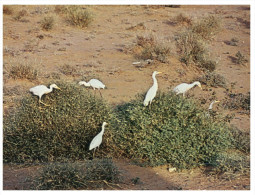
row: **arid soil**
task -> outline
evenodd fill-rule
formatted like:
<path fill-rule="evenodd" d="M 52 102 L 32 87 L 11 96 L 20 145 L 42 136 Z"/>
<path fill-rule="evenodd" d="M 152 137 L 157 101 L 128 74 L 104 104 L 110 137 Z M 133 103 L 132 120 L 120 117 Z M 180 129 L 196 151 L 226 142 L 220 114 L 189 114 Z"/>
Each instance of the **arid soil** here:
<path fill-rule="evenodd" d="M 14 13 L 10 15 L 4 15 L 3 22 L 3 46 L 4 52 L 3 61 L 4 97 L 3 108 L 4 116 L 14 111 L 17 106 L 17 100 L 25 94 L 29 93 L 29 89 L 35 85 L 48 83 L 56 77 L 77 83 L 82 80 L 95 77 L 101 80 L 107 87 L 102 93 L 103 97 L 113 106 L 126 102 L 134 98 L 136 94 L 145 92 L 152 84 L 151 74 L 155 69 L 164 73 L 157 77 L 160 91 L 166 91 L 183 82 L 190 82 L 204 73 L 193 65 L 187 66 L 179 61 L 174 39 L 174 35 L 185 26 L 172 23 L 173 18 L 182 13 L 190 17 L 195 21 L 213 13 L 221 18 L 223 25 L 222 31 L 215 37 L 210 46 L 210 55 L 219 61 L 215 72 L 224 76 L 229 84 L 235 83 L 233 92 L 245 94 L 250 91 L 250 6 L 214 6 L 182 6 L 178 8 L 159 6 L 88 6 L 89 10 L 94 14 L 94 19 L 88 27 L 83 29 L 71 26 L 65 22 L 63 17 L 54 12 L 54 6 L 34 6 L 15 6 Z M 170 173 L 166 166 L 153 168 L 147 168 L 136 166 L 125 160 L 114 160 L 124 176 L 124 183 L 120 185 L 122 189 L 173 190 L 250 190 L 250 175 L 241 175 L 231 180 L 221 179 L 214 176 L 208 176 L 199 169 L 188 171 Z M 139 61 L 129 51 L 136 43 L 136 35 L 144 35 L 152 33 L 171 46 L 171 54 L 167 63 L 158 63 L 138 65 L 132 64 Z M 21 167 L 5 164 L 3 168 L 3 188 L 7 190 L 22 189 L 28 189 L 31 182 L 25 178 L 34 174 L 41 167 Z M 35 69 L 39 71 L 37 80 L 15 79 L 8 77 L 9 66 L 18 62 L 31 65 Z M 225 110 L 220 102 L 214 109 L 224 114 L 236 114 L 230 123 L 244 131 L 250 131 L 250 115 L 244 113 L 240 110 Z M 211 94 L 215 92 L 218 100 L 224 101 L 226 94 L 223 88 L 210 88 L 203 86 L 203 92 L 198 88 L 191 89 L 188 95 L 206 99 L 205 108 L 209 106 Z M 49 31 L 42 30 L 39 22 L 46 14 L 55 17 L 55 26 Z M 235 64 L 235 54 L 239 51 L 249 60 L 245 65 Z M 20 21 L 13 19 L 15 13 L 23 9 L 27 11 Z M 74 68 L 69 76 L 60 71 L 64 64 Z M 228 44 L 232 38 L 236 38 L 240 41 L 236 47 Z M 139 178 L 139 182 L 133 184 L 132 178 Z M 136 24 L 143 23 L 142 28 Z"/>

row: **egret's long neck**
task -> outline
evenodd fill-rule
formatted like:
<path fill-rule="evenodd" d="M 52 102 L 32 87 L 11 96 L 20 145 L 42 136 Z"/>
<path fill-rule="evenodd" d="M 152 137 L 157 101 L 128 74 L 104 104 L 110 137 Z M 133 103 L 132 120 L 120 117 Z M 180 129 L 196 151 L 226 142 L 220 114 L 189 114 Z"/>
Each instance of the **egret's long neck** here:
<path fill-rule="evenodd" d="M 156 80 L 156 75 L 155 74 L 152 76 L 153 80 L 153 86 L 158 87 L 157 78 Z"/>
<path fill-rule="evenodd" d="M 199 84 L 197 82 L 193 82 L 193 83 L 189 85 L 189 89 L 193 88 L 196 84 L 197 85 Z"/>
<path fill-rule="evenodd" d="M 102 129 L 100 133 L 101 134 L 103 134 L 105 129 L 105 124 L 104 126 L 103 124 Z"/>
<path fill-rule="evenodd" d="M 53 88 L 53 86 L 50 86 L 49 90 L 48 88 L 48 93 L 52 92 Z"/>

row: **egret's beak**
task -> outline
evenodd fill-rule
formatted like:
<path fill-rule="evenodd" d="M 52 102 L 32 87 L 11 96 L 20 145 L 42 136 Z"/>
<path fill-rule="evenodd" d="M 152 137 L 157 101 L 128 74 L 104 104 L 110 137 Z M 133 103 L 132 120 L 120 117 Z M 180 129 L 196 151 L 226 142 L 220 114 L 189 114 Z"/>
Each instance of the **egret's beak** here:
<path fill-rule="evenodd" d="M 221 101 L 216 100 L 215 103 L 219 102 Z"/>
<path fill-rule="evenodd" d="M 199 86 L 201 90 L 203 90 L 201 86 Z"/>
<path fill-rule="evenodd" d="M 161 74 L 163 72 L 159 72 L 156 74 Z"/>
<path fill-rule="evenodd" d="M 62 91 L 61 88 L 57 87 L 55 88 L 58 89 L 61 91 Z"/>

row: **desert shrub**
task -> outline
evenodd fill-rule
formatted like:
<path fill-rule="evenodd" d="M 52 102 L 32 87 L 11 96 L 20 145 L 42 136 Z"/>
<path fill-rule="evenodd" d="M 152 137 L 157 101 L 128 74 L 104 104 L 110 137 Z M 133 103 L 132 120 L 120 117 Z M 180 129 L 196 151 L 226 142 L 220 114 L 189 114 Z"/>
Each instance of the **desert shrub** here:
<path fill-rule="evenodd" d="M 244 65 L 244 64 L 248 62 L 248 61 L 243 54 L 239 51 L 235 54 L 236 57 L 235 62 L 238 64 Z"/>
<path fill-rule="evenodd" d="M 72 66 L 68 64 L 63 64 L 65 65 L 60 66 L 59 70 L 61 70 L 59 71 L 65 75 L 71 75 L 75 73 L 76 71 L 76 69 Z"/>
<path fill-rule="evenodd" d="M 242 109 L 248 111 L 250 111 L 250 92 L 246 93 L 248 94 L 236 93 L 229 93 L 228 96 L 224 102 L 224 107 L 231 110 Z"/>
<path fill-rule="evenodd" d="M 23 9 L 19 11 L 13 18 L 14 20 L 21 21 L 22 18 L 28 14 L 26 10 Z"/>
<path fill-rule="evenodd" d="M 235 38 L 233 38 L 229 41 L 227 41 L 227 44 L 233 46 L 237 46 L 237 45 L 239 41 L 238 39 L 234 37 Z"/>
<path fill-rule="evenodd" d="M 244 131 L 241 130 L 234 126 L 232 126 L 231 129 L 231 133 L 233 138 L 232 143 L 234 147 L 242 152 L 247 153 L 245 154 L 249 154 L 250 150 L 250 132 Z"/>
<path fill-rule="evenodd" d="M 12 64 L 9 69 L 9 77 L 13 78 L 14 79 L 24 79 L 33 80 L 37 79 L 38 73 L 38 71 L 29 64 L 19 63 L 15 64 Z"/>
<path fill-rule="evenodd" d="M 71 163 L 51 163 L 45 166 L 35 180 L 34 180 L 32 189 L 45 190 L 62 190 L 97 189 L 101 188 L 106 187 L 106 183 L 109 187 L 109 183 L 114 184 L 118 183 L 120 181 L 120 177 L 119 172 L 117 168 L 114 164 L 111 159 L 96 159 L 90 161 Z"/>
<path fill-rule="evenodd" d="M 14 11 L 12 7 L 13 6 L 7 5 L 3 5 L 3 14 L 8 15 L 12 15 Z"/>
<path fill-rule="evenodd" d="M 192 32 L 199 36 L 204 40 L 211 40 L 221 29 L 221 22 L 220 18 L 219 18 L 215 16 L 211 15 L 204 18 L 193 24 L 191 28 Z"/>
<path fill-rule="evenodd" d="M 225 89 L 226 85 L 226 81 L 225 77 L 222 76 L 222 75 L 212 72 L 207 72 L 206 74 L 202 75 L 202 76 L 195 79 L 196 80 L 200 81 L 201 83 L 202 84 L 203 84 L 209 87 L 224 87 Z"/>
<path fill-rule="evenodd" d="M 222 176 L 226 178 L 233 178 L 238 175 L 236 174 L 238 173 L 242 173 L 240 174 L 248 173 L 250 170 L 250 160 L 249 156 L 247 156 L 239 152 L 231 151 L 227 151 L 229 152 L 219 153 L 211 163 L 211 164 L 213 167 L 213 172 L 217 174 L 223 174 Z"/>
<path fill-rule="evenodd" d="M 101 130 L 102 123 L 105 121 L 111 124 L 110 120 L 114 118 L 110 108 L 107 105 L 102 98 L 98 98 L 91 94 L 88 90 L 81 87 L 77 84 L 66 83 L 59 81 L 55 83 L 63 90 L 54 90 L 53 92 L 43 96 L 42 101 L 50 106 L 43 106 L 38 104 L 38 97 L 29 94 L 22 99 L 19 108 L 14 115 L 4 119 L 4 139 L 3 144 L 4 162 L 22 163 L 41 162 L 55 161 L 65 159 L 77 160 L 80 159 L 87 159 L 92 157 L 92 151 L 89 151 L 89 145 L 94 136 L 98 134 Z M 105 131 L 102 144 L 100 146 L 100 150 L 96 151 L 96 156 L 103 156 L 107 154 L 108 146 L 111 142 L 112 135 L 110 125 L 108 125 Z"/>
<path fill-rule="evenodd" d="M 144 96 L 140 95 L 134 100 L 129 103 L 117 107 L 116 111 L 120 121 L 117 125 L 114 141 L 118 147 L 118 153 L 124 156 L 134 160 L 138 163 L 144 166 L 156 166 L 166 164 L 171 164 L 171 166 L 181 169 L 196 167 L 210 161 L 218 152 L 223 151 L 230 145 L 230 133 L 225 124 L 206 116 L 205 112 L 201 107 L 192 100 L 177 96 L 172 93 L 158 93 L 153 102 L 150 108 L 144 107 L 142 103 Z"/>
<path fill-rule="evenodd" d="M 48 17 L 44 17 L 43 20 L 40 21 L 41 27 L 42 29 L 48 31 L 52 29 L 54 25 L 54 18 L 51 16 L 46 16 Z"/>
<path fill-rule="evenodd" d="M 183 24 L 181 25 L 185 24 L 190 25 L 192 24 L 192 19 L 189 17 L 181 13 L 177 15 L 174 19 L 175 23 L 178 24 Z"/>
<path fill-rule="evenodd" d="M 88 26 L 92 21 L 92 15 L 87 9 L 83 9 L 82 7 L 76 5 L 72 5 L 67 7 L 65 13 L 66 11 L 66 19 L 68 23 L 74 26 L 77 26 L 83 28 Z"/>
<path fill-rule="evenodd" d="M 69 6 L 61 5 L 55 5 L 54 11 L 58 14 L 62 14 L 67 12 L 67 7 Z"/>
<path fill-rule="evenodd" d="M 167 62 L 167 59 L 170 53 L 170 47 L 160 42 L 156 37 L 151 34 L 148 36 L 137 36 L 137 42 L 136 46 L 140 48 L 141 52 L 135 54 L 135 56 L 137 59 L 148 60 L 148 59 L 155 60 L 165 63 Z"/>

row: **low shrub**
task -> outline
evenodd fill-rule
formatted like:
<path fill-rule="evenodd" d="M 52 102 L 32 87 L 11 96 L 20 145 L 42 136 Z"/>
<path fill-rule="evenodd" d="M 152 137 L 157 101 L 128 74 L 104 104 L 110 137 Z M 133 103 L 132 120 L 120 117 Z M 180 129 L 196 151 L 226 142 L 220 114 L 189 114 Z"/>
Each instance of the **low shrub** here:
<path fill-rule="evenodd" d="M 187 16 L 182 14 L 181 12 L 180 14 L 175 17 L 174 20 L 176 24 L 179 24 L 184 25 L 182 24 L 191 25 L 192 23 L 192 19 L 191 18 Z"/>
<path fill-rule="evenodd" d="M 219 153 L 211 164 L 213 167 L 213 172 L 216 174 L 223 174 L 220 176 L 230 179 L 236 177 L 238 172 L 239 173 L 242 174 L 249 173 L 250 169 L 250 160 L 249 156 L 244 155 L 241 153 L 232 151 L 228 151 L 230 152 Z"/>
<path fill-rule="evenodd" d="M 250 111 L 250 92 L 246 93 L 248 94 L 236 93 L 229 93 L 228 96 L 224 102 L 224 107 L 231 110 L 242 109 L 248 111 Z"/>
<path fill-rule="evenodd" d="M 225 77 L 224 77 L 221 75 L 216 73 L 210 72 L 205 73 L 207 74 L 202 75 L 202 76 L 195 79 L 196 80 L 200 81 L 202 85 L 203 84 L 206 85 L 208 87 L 221 87 L 226 88 L 227 83 Z"/>
<path fill-rule="evenodd" d="M 138 53 L 135 53 L 135 56 L 137 59 L 148 60 L 148 59 L 160 61 L 160 62 L 165 63 L 167 62 L 167 59 L 171 51 L 169 46 L 168 48 L 168 46 L 164 44 L 159 42 L 159 40 L 157 40 L 155 36 L 151 35 L 147 36 L 137 36 L 137 43 L 136 47 L 138 47 L 140 48 Z"/>
<path fill-rule="evenodd" d="M 28 14 L 26 10 L 23 9 L 21 10 L 14 16 L 14 20 L 21 21 L 22 18 Z"/>
<path fill-rule="evenodd" d="M 10 5 L 3 5 L 3 14 L 8 15 L 12 15 L 14 12 L 13 7 Z"/>
<path fill-rule="evenodd" d="M 68 23 L 74 26 L 77 26 L 83 28 L 88 27 L 88 25 L 92 22 L 93 18 L 91 13 L 86 9 L 84 9 L 81 7 L 77 5 L 73 5 L 66 7 L 65 14 L 66 12 L 66 19 Z"/>
<path fill-rule="evenodd" d="M 97 149 L 96 156 L 101 157 L 107 155 L 108 150 L 111 143 L 112 137 L 110 122 L 114 117 L 113 113 L 102 98 L 98 98 L 93 95 L 87 90 L 81 87 L 77 84 L 65 83 L 62 80 L 55 82 L 62 90 L 56 90 L 42 97 L 42 102 L 51 106 L 45 106 L 39 105 L 37 96 L 29 94 L 20 101 L 20 106 L 14 115 L 4 118 L 3 154 L 4 162 L 23 163 L 30 163 L 54 161 L 62 161 L 62 159 L 79 160 L 92 158 L 92 151 L 89 151 L 89 145 L 91 141 L 101 130 L 102 123 L 105 121 L 109 123 L 105 131 L 102 144 L 100 146 L 100 150 Z"/>
<path fill-rule="evenodd" d="M 52 29 L 54 25 L 54 20 L 53 16 L 46 16 L 48 17 L 44 17 L 43 20 L 40 21 L 41 27 L 42 29 L 48 31 Z"/>
<path fill-rule="evenodd" d="M 244 131 L 241 130 L 234 126 L 232 126 L 231 129 L 231 133 L 233 138 L 232 143 L 234 147 L 238 150 L 247 154 L 251 153 L 250 152 L 250 132 Z"/>
<path fill-rule="evenodd" d="M 38 73 L 38 71 L 29 64 L 18 63 L 10 66 L 8 74 L 9 76 L 10 77 L 14 79 L 24 79 L 33 80 L 37 79 Z"/>
<path fill-rule="evenodd" d="M 76 73 L 76 69 L 72 66 L 68 64 L 63 64 L 65 65 L 60 66 L 59 70 L 61 70 L 59 71 L 65 75 L 71 75 L 75 73 Z"/>
<path fill-rule="evenodd" d="M 144 107 L 142 103 L 144 96 L 140 95 L 134 100 L 129 103 L 117 107 L 116 111 L 120 122 L 116 126 L 117 126 L 114 138 L 114 141 L 118 147 L 118 154 L 134 160 L 139 164 L 143 166 L 155 166 L 168 164 L 179 169 L 188 169 L 194 167 L 200 166 L 214 158 L 219 152 L 223 151 L 230 146 L 231 142 L 229 130 L 225 124 L 206 116 L 206 111 L 193 101 L 171 93 L 158 93 L 150 107 Z"/>
<path fill-rule="evenodd" d="M 34 179 L 32 189 L 43 190 L 73 190 L 98 189 L 111 187 L 118 184 L 120 181 L 120 173 L 118 169 L 114 164 L 111 159 L 94 159 L 94 160 L 82 162 L 70 163 L 51 163 L 43 168 L 39 175 Z"/>
<path fill-rule="evenodd" d="M 243 54 L 239 51 L 235 54 L 236 57 L 235 62 L 238 64 L 244 65 L 244 64 L 248 62 L 248 61 Z"/>

